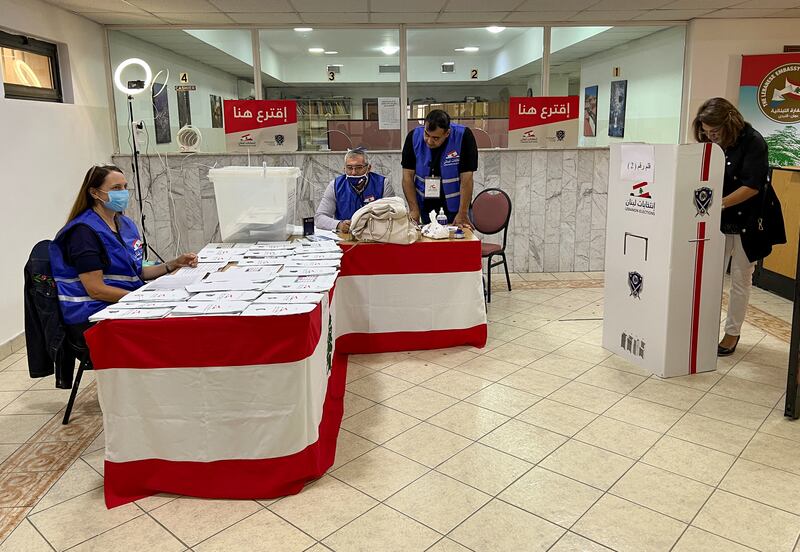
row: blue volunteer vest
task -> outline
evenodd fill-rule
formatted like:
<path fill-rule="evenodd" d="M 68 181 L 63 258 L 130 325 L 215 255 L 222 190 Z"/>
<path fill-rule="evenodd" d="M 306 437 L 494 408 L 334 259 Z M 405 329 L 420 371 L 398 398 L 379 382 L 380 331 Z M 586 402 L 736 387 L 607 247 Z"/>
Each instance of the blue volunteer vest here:
<path fill-rule="evenodd" d="M 87 323 L 89 316 L 105 308 L 109 303 L 92 299 L 84 287 L 75 268 L 66 264 L 62 250 L 63 238 L 69 230 L 78 224 L 83 224 L 91 228 L 99 238 L 108 256 L 109 266 L 103 275 L 104 282 L 108 285 L 132 291 L 144 285 L 141 278 L 143 252 L 139 233 L 133 221 L 122 215 L 117 216 L 119 234 L 125 246 L 97 213 L 91 209 L 87 209 L 61 229 L 49 247 L 51 267 L 57 288 L 60 307 L 65 323 L 70 324 Z"/>
<path fill-rule="evenodd" d="M 459 166 L 462 143 L 465 127 L 451 122 L 450 129 L 450 134 L 447 140 L 443 145 L 440 167 L 440 173 L 447 209 L 450 213 L 457 213 L 460 203 L 460 179 Z M 424 126 L 414 128 L 412 140 L 416 159 L 415 182 L 419 206 L 422 210 L 425 188 L 424 179 L 431 175 L 430 165 L 432 158 L 431 150 L 424 141 Z"/>
<path fill-rule="evenodd" d="M 336 207 L 335 218 L 338 220 L 350 220 L 355 212 L 362 207 L 376 200 L 383 198 L 385 177 L 376 173 L 370 172 L 367 184 L 364 189 L 360 194 L 356 193 L 351 185 L 348 183 L 346 175 L 341 175 L 334 180 L 334 187 L 336 202 Z"/>

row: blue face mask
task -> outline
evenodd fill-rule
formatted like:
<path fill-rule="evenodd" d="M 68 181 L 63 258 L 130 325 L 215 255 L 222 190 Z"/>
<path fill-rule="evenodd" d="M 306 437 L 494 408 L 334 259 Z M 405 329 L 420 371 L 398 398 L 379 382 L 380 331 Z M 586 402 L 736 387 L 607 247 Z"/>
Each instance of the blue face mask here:
<path fill-rule="evenodd" d="M 110 210 L 117 212 L 122 212 L 127 208 L 129 200 L 129 190 L 111 190 L 113 191 L 106 192 L 109 197 L 108 201 L 103 201 L 103 205 Z"/>
<path fill-rule="evenodd" d="M 349 184 L 354 187 L 358 187 L 362 182 L 366 184 L 367 178 L 367 174 L 356 176 L 347 175 L 346 177 Z"/>

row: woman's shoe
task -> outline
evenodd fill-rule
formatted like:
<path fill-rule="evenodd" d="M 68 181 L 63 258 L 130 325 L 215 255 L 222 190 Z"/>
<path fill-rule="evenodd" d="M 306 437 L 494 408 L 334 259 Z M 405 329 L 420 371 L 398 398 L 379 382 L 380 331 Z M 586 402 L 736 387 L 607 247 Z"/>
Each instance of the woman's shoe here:
<path fill-rule="evenodd" d="M 740 336 L 736 336 L 736 341 L 732 347 L 724 347 L 720 344 L 718 347 L 718 357 L 729 356 L 734 354 L 740 338 Z"/>

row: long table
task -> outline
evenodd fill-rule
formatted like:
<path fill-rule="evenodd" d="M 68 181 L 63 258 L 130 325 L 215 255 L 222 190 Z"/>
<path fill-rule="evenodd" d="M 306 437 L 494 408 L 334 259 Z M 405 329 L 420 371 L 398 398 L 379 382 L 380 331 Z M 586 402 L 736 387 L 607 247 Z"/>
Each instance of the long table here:
<path fill-rule="evenodd" d="M 464 240 L 423 241 L 407 246 L 344 242 L 341 273 L 331 294 L 311 313 L 277 317 L 194 317 L 151 320 L 105 320 L 86 332 L 97 381 L 106 439 L 105 498 L 109 508 L 161 492 L 213 498 L 274 498 L 299 492 L 306 483 L 322 476 L 333 463 L 342 414 L 348 354 L 439 348 L 461 345 L 485 346 L 487 328 L 482 292 L 480 242 L 472 237 Z"/>

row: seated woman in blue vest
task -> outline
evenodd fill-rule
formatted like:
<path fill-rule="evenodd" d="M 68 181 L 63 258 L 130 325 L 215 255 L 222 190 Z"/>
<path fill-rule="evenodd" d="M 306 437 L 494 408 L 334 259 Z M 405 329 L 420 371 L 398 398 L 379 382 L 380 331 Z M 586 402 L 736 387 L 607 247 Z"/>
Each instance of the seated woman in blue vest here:
<path fill-rule="evenodd" d="M 371 171 L 366 150 L 361 147 L 348 151 L 345 157 L 345 174 L 340 175 L 329 183 L 315 214 L 315 227 L 319 229 L 337 231 L 341 233 L 349 233 L 351 216 L 360 208 L 376 200 L 394 196 L 394 192 L 387 178 Z"/>
<path fill-rule="evenodd" d="M 139 232 L 133 221 L 122 214 L 128 204 L 129 195 L 125 176 L 119 168 L 109 165 L 93 167 L 87 172 L 66 224 L 58 233 L 50 246 L 50 258 L 53 275 L 56 282 L 62 315 L 70 333 L 80 333 L 89 326 L 88 318 L 110 303 L 114 303 L 130 292 L 142 286 L 145 280 L 155 279 L 180 267 L 197 265 L 197 255 L 189 253 L 159 265 L 142 267 L 143 251 Z"/>
<path fill-rule="evenodd" d="M 429 212 L 443 210 L 449 222 L 464 227 L 471 227 L 468 214 L 473 192 L 473 173 L 478 169 L 478 150 L 474 136 L 468 127 L 451 122 L 449 114 L 439 108 L 429 112 L 423 124 L 408 133 L 402 151 L 401 165 L 403 170 L 402 186 L 409 209 L 409 215 L 413 220 L 429 223 Z"/>

